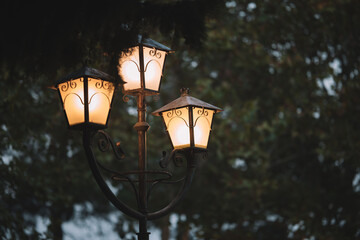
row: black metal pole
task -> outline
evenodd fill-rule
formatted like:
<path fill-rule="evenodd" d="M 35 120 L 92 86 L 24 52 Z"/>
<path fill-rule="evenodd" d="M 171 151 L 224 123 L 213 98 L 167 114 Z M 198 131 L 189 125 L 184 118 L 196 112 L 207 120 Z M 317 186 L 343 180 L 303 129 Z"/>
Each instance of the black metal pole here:
<path fill-rule="evenodd" d="M 145 171 L 147 170 L 146 145 L 146 133 L 150 125 L 146 121 L 146 109 L 145 96 L 143 93 L 139 93 L 138 98 L 137 104 L 138 110 L 138 121 L 134 127 L 138 133 L 138 154 L 139 160 L 138 158 L 139 181 L 139 201 L 140 205 L 138 210 L 145 216 L 147 215 L 147 180 Z M 148 240 L 150 234 L 147 230 L 147 221 L 146 217 L 139 219 L 139 227 L 138 240 Z"/>
<path fill-rule="evenodd" d="M 147 160 L 146 151 L 147 153 L 146 144 L 146 132 L 150 126 L 146 121 L 146 112 L 145 93 L 142 91 L 138 93 L 137 105 L 138 115 L 138 121 L 134 127 L 138 133 L 138 154 L 139 186 L 139 203 L 138 210 L 146 217 L 139 219 L 139 227 L 138 240 L 149 240 L 149 234 L 150 234 L 147 230 L 147 182 L 146 175 L 145 171 L 147 170 Z M 143 55 L 143 47 L 141 44 L 139 47 L 140 71 L 140 75 L 141 89 L 145 88 L 144 58 Z"/>

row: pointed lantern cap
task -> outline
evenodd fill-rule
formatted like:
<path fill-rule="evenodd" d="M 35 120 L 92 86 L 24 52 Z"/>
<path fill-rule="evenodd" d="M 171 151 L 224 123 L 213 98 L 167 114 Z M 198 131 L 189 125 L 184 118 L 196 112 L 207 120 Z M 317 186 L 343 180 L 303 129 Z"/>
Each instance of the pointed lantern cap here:
<path fill-rule="evenodd" d="M 87 77 L 104 80 L 106 81 L 115 83 L 115 78 L 106 73 L 101 71 L 94 68 L 88 67 L 86 66 L 82 68 L 74 72 L 73 72 L 66 76 L 58 80 L 55 84 L 55 89 L 60 84 L 68 81 L 71 80 L 83 77 Z"/>
<path fill-rule="evenodd" d="M 144 46 L 152 48 L 157 48 L 155 49 L 161 50 L 167 52 L 171 52 L 172 50 L 172 49 L 152 39 L 148 38 L 143 38 L 143 36 L 142 35 L 138 35 L 138 44 L 142 44 Z"/>
<path fill-rule="evenodd" d="M 166 111 L 187 106 L 191 106 L 209 109 L 214 110 L 216 114 L 217 113 L 222 111 L 222 109 L 210 104 L 193 97 L 188 95 L 189 93 L 189 89 L 182 88 L 180 91 L 181 91 L 181 97 L 178 98 L 168 104 L 153 112 L 151 113 L 155 116 L 160 116 L 160 113 Z"/>

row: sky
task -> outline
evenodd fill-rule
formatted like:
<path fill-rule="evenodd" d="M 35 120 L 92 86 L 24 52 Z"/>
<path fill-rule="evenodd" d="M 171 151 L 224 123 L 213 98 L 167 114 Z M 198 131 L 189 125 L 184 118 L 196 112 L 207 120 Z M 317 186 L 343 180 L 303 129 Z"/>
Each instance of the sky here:
<path fill-rule="evenodd" d="M 74 218 L 67 222 L 63 223 L 62 227 L 64 232 L 64 240 L 93 240 L 106 239 L 113 240 L 120 239 L 119 235 L 113 230 L 115 222 L 116 224 L 116 219 L 122 215 L 119 211 L 109 214 L 107 219 L 103 219 L 95 217 L 90 216 L 85 219 L 81 218 L 80 214 L 82 207 L 81 205 L 75 205 L 75 211 Z M 169 240 L 175 240 L 176 231 L 175 231 L 177 222 L 179 218 L 175 213 L 170 216 L 170 236 Z M 47 219 L 44 219 L 40 217 L 37 217 L 37 231 L 44 234 L 47 229 L 47 225 L 51 222 Z M 161 233 L 159 229 L 153 228 L 149 228 L 151 240 L 157 240 L 161 239 Z M 135 233 L 130 232 L 125 235 L 126 239 L 130 239 Z"/>

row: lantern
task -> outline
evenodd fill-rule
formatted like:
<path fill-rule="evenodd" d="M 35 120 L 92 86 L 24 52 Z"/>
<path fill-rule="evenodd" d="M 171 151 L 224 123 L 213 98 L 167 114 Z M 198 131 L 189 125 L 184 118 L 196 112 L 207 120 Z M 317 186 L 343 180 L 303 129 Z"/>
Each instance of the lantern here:
<path fill-rule="evenodd" d="M 207 147 L 211 129 L 213 117 L 215 113 L 223 111 L 219 108 L 188 95 L 189 91 L 188 89 L 181 89 L 181 97 L 153 112 L 152 114 L 156 116 L 162 116 L 168 133 L 171 140 L 172 144 L 175 149 L 181 149 L 191 147 L 206 149 Z"/>
<path fill-rule="evenodd" d="M 55 86 L 59 93 L 69 128 L 74 129 L 82 129 L 85 127 L 90 127 L 94 129 L 101 129 L 106 128 L 109 114 L 111 107 L 115 86 L 113 78 L 107 74 L 93 68 L 85 67 L 72 73 L 58 81 Z"/>
<path fill-rule="evenodd" d="M 149 38 L 144 39 L 139 35 L 138 44 L 122 54 L 119 60 L 118 71 L 124 82 L 123 87 L 124 94 L 135 95 L 140 92 L 143 92 L 147 95 L 154 95 L 159 93 L 160 87 L 160 82 L 162 74 L 166 55 L 171 49 Z"/>

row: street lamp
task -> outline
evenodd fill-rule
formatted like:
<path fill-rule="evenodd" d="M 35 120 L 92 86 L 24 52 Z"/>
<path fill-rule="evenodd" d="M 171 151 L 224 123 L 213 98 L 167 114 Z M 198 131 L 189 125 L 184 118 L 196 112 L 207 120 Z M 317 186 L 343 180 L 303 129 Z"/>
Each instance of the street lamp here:
<path fill-rule="evenodd" d="M 59 80 L 55 85 L 55 86 L 59 93 L 68 124 L 70 129 L 78 129 L 80 130 L 90 126 L 94 129 L 102 129 L 107 127 L 108 118 L 111 107 L 115 87 L 114 84 L 114 79 L 107 74 L 98 70 L 89 67 L 85 67 Z"/>
<path fill-rule="evenodd" d="M 214 113 L 221 111 L 221 109 L 210 104 L 202 101 L 193 97 L 189 96 L 189 89 L 181 89 L 181 97 L 178 98 L 170 103 L 155 111 L 152 114 L 156 116 L 162 116 L 174 149 L 180 149 L 192 147 L 207 149 L 208 141 L 210 134 Z"/>
<path fill-rule="evenodd" d="M 130 95 L 136 95 L 140 92 L 142 92 L 146 95 L 154 95 L 159 93 L 160 87 L 160 82 L 162 75 L 166 54 L 170 52 L 171 49 L 151 39 L 140 36 L 138 38 L 138 43 L 133 47 L 122 53 L 119 59 L 118 72 L 124 82 L 123 87 L 123 93 Z"/>
<path fill-rule="evenodd" d="M 107 133 L 101 129 L 106 129 L 116 85 L 112 77 L 98 70 L 86 67 L 67 76 L 58 81 L 55 86 L 59 93 L 70 129 L 83 130 L 83 145 L 90 168 L 97 183 L 104 194 L 113 205 L 125 214 L 138 220 L 139 224 L 138 240 L 148 240 L 150 234 L 147 230 L 147 221 L 157 219 L 169 213 L 184 196 L 191 184 L 197 164 L 197 158 L 206 152 L 212 123 L 213 115 L 222 110 L 219 108 L 188 95 L 188 90 L 182 89 L 182 96 L 152 113 L 162 117 L 174 148 L 168 156 L 165 151 L 159 163 L 162 170 L 147 170 L 147 154 L 146 133 L 150 126 L 146 121 L 146 109 L 145 96 L 159 94 L 160 81 L 166 53 L 171 50 L 167 47 L 150 39 L 140 39 L 140 44 L 121 56 L 118 68 L 123 81 L 122 85 L 124 94 L 137 96 L 138 120 L 134 127 L 138 134 L 138 168 L 132 171 L 121 172 L 105 166 L 97 160 L 93 151 L 95 137 L 98 136 L 97 143 L 99 149 L 104 152 L 111 149 L 116 159 L 123 159 L 124 155 L 119 143 L 115 143 Z M 176 163 L 179 157 L 186 159 L 186 171 L 185 176 L 181 178 L 182 184 L 177 194 L 167 206 L 155 212 L 148 212 L 148 200 L 154 186 L 162 182 L 178 184 L 179 180 L 172 180 L 172 173 L 167 170 L 167 166 L 172 162 Z M 137 209 L 132 208 L 119 199 L 109 187 L 101 172 L 110 174 L 113 181 L 128 182 L 135 192 Z"/>

